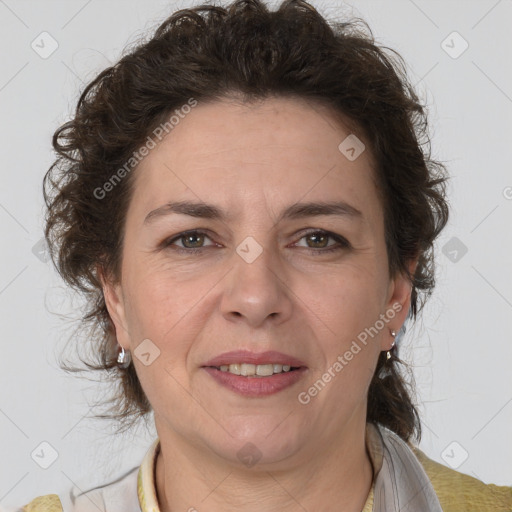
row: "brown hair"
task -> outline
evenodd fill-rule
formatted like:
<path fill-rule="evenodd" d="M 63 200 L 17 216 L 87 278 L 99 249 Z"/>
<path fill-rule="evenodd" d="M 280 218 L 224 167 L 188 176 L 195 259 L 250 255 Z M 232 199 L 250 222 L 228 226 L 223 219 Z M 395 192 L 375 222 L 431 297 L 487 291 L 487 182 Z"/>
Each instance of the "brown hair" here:
<path fill-rule="evenodd" d="M 116 386 L 109 400 L 109 417 L 118 419 L 119 430 L 130 427 L 152 410 L 132 364 L 125 371 L 118 368 L 115 359 L 116 338 L 103 296 L 98 269 L 118 280 L 123 242 L 124 222 L 133 187 L 133 172 L 117 182 L 106 199 L 97 198 L 99 189 L 129 160 L 157 126 L 167 121 L 170 114 L 191 99 L 209 102 L 239 94 L 247 102 L 272 96 L 295 97 L 322 103 L 354 124 L 369 144 L 377 169 L 377 180 L 383 203 L 386 241 L 390 275 L 406 274 L 413 285 L 409 318 L 415 318 L 434 288 L 433 242 L 448 221 L 448 207 L 445 197 L 445 167 L 431 158 L 425 106 L 421 105 L 408 79 L 402 58 L 394 51 L 376 44 L 369 27 L 361 19 L 329 23 L 309 4 L 302 0 L 284 0 L 277 11 L 270 11 L 261 0 L 237 0 L 226 8 L 208 5 L 178 11 L 162 23 L 150 39 L 138 43 L 114 65 L 104 70 L 83 90 L 73 118 L 55 132 L 52 143 L 58 157 L 45 176 L 44 189 L 47 212 L 45 232 L 53 261 L 64 280 L 85 296 L 87 307 L 82 324 L 89 334 L 89 355 L 83 361 L 88 368 L 103 371 Z M 421 422 L 399 364 L 406 365 L 398 356 L 396 345 L 388 362 L 381 352 L 368 393 L 367 421 L 381 423 L 406 440 L 421 438 Z M 418 257 L 418 263 L 412 276 L 408 270 L 408 263 Z M 385 368 L 387 376 L 378 375 Z M 63 365 L 69 371 L 79 370 Z"/>

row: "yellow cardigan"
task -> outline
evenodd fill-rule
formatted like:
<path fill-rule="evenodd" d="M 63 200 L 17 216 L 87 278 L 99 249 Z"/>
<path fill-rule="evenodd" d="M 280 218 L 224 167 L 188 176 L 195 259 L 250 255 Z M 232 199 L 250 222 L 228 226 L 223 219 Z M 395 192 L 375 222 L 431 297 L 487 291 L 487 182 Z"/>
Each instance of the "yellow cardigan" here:
<path fill-rule="evenodd" d="M 418 448 L 412 446 L 413 451 L 425 470 L 439 499 L 443 512 L 512 512 L 512 486 L 499 486 L 492 484 L 486 484 L 475 478 L 451 469 L 430 459 Z"/>
<path fill-rule="evenodd" d="M 439 499 L 443 512 L 512 512 L 512 487 L 506 486 L 499 486 L 492 484 L 486 484 L 475 478 L 451 469 L 428 458 L 422 451 L 415 447 L 411 447 L 426 472 Z M 58 495 L 51 494 L 36 498 L 23 508 L 23 512 L 64 512 Z M 367 504 L 366 510 L 371 510 L 373 505 L 373 498 Z"/>

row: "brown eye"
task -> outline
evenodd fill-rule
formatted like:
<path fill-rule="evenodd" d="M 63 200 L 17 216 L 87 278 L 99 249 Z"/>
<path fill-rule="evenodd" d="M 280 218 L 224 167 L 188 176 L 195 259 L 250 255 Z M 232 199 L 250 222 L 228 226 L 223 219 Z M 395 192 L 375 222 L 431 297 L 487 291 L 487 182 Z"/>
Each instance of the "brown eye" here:
<path fill-rule="evenodd" d="M 323 248 L 327 246 L 328 244 L 329 236 L 320 232 L 316 232 L 308 235 L 305 238 L 311 241 L 313 241 L 313 245 L 310 247 L 317 248 Z"/>
<path fill-rule="evenodd" d="M 194 230 L 192 231 L 184 232 L 164 241 L 162 244 L 162 248 L 169 248 L 178 252 L 189 253 L 198 252 L 216 244 L 212 243 L 204 246 L 206 240 L 211 240 L 204 231 Z"/>
<path fill-rule="evenodd" d="M 348 248 L 350 247 L 349 242 L 344 238 L 336 234 L 323 230 L 315 230 L 305 234 L 302 236 L 301 240 L 306 240 L 306 246 L 302 245 L 295 245 L 298 247 L 304 247 L 311 250 L 310 252 L 317 254 L 323 254 Z M 329 238 L 336 242 L 329 244 Z"/>
<path fill-rule="evenodd" d="M 196 248 L 201 247 L 201 245 L 204 241 L 205 235 L 197 233 L 191 233 L 193 234 L 188 234 L 181 237 L 180 238 L 183 242 L 184 247 L 189 248 Z"/>

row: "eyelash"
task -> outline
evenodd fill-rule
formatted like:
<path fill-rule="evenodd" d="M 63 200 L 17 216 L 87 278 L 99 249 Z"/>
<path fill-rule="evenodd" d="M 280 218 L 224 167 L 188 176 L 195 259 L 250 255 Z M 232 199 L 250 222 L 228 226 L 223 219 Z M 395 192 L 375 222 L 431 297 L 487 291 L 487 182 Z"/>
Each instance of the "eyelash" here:
<path fill-rule="evenodd" d="M 309 252 L 316 255 L 335 252 L 340 250 L 349 248 L 350 246 L 349 242 L 344 238 L 334 233 L 325 230 L 317 229 L 304 233 L 299 240 L 299 241 L 308 236 L 313 235 L 322 235 L 331 238 L 337 242 L 337 245 L 330 246 L 327 248 L 305 248 Z M 169 248 L 176 241 L 184 238 L 190 235 L 204 235 L 209 238 L 208 233 L 202 230 L 192 230 L 183 232 L 171 238 L 164 240 L 162 243 L 163 248 Z M 172 250 L 182 254 L 200 254 L 208 247 L 193 248 L 173 247 Z"/>

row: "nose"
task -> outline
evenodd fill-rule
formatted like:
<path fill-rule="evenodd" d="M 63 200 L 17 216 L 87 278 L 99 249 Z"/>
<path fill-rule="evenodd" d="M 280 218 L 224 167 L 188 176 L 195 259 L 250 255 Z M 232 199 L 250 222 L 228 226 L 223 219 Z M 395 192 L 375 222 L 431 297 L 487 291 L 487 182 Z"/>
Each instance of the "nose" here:
<path fill-rule="evenodd" d="M 225 318 L 232 322 L 244 322 L 252 328 L 264 327 L 267 322 L 277 325 L 289 319 L 292 312 L 294 294 L 290 286 L 290 281 L 277 254 L 273 251 L 261 246 L 262 252 L 252 261 L 244 255 L 243 249 L 249 247 L 242 244 L 238 248 L 240 252 L 233 252 L 233 267 L 226 277 L 221 304 L 221 311 Z M 254 244 L 249 250 L 255 250 Z"/>

